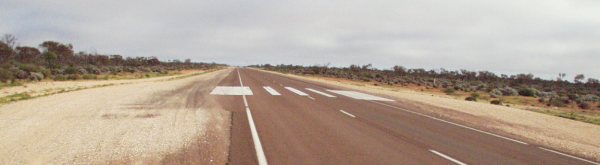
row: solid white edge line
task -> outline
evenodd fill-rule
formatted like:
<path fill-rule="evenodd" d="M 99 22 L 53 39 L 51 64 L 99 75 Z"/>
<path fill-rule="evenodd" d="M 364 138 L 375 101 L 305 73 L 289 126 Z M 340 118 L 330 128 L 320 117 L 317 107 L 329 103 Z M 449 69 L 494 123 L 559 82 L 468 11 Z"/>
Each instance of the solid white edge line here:
<path fill-rule="evenodd" d="M 468 129 L 481 133 L 493 136 L 500 138 L 518 143 L 525 145 L 529 145 L 527 143 L 517 140 L 499 135 L 492 133 L 484 131 L 474 128 L 459 124 L 441 119 L 435 117 L 420 113 L 409 110 L 406 110 L 406 109 L 393 106 L 386 104 L 373 101 L 371 101 L 371 102 L 386 106 L 401 110 L 407 112 L 415 114 L 421 116 L 429 118 L 443 122 L 453 125 Z"/>
<path fill-rule="evenodd" d="M 564 156 L 568 157 L 582 161 L 593 164 L 598 165 L 600 165 L 600 163 L 595 162 L 585 159 L 581 158 L 571 155 L 557 151 L 541 147 L 537 147 L 540 149 L 550 152 Z"/>
<path fill-rule="evenodd" d="M 451 157 L 437 151 L 433 150 L 430 149 L 429 151 L 441 157 L 451 161 L 457 164 L 462 165 L 468 165 Z"/>
<path fill-rule="evenodd" d="M 257 156 L 258 164 L 261 165 L 268 165 L 266 157 L 264 153 L 260 139 L 255 125 L 254 122 L 249 106 L 245 95 L 242 95 L 246 111 L 247 116 L 251 131 L 252 137 L 254 144 Z M 240 73 L 239 74 L 239 69 L 236 69 L 241 86 L 243 87 L 243 84 Z"/>
<path fill-rule="evenodd" d="M 317 90 L 310 88 L 305 88 L 305 89 L 315 93 L 320 94 L 327 97 L 333 97 L 331 98 L 335 97 L 337 97 Z"/>
<path fill-rule="evenodd" d="M 353 118 L 357 117 L 356 116 L 347 112 L 343 110 L 339 110 L 340 112 L 345 114 Z"/>

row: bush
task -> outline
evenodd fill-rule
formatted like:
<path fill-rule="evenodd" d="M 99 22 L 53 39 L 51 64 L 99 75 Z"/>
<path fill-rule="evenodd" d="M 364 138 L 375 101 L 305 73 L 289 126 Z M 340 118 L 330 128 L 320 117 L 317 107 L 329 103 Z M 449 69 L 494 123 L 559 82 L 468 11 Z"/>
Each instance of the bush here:
<path fill-rule="evenodd" d="M 9 80 L 13 80 L 14 78 L 14 77 L 13 73 L 8 70 L 9 69 L 0 68 L 0 82 L 8 82 Z"/>
<path fill-rule="evenodd" d="M 68 67 L 64 70 L 64 74 L 75 74 L 79 71 L 74 67 Z"/>
<path fill-rule="evenodd" d="M 539 93 L 536 89 L 532 88 L 521 88 L 518 92 L 518 94 L 522 96 L 533 97 L 537 96 L 538 92 Z"/>
<path fill-rule="evenodd" d="M 15 73 L 14 73 L 16 78 L 21 79 L 27 79 L 29 76 L 29 74 L 25 71 L 18 69 L 17 69 Z"/>
<path fill-rule="evenodd" d="M 64 81 L 67 80 L 67 76 L 63 75 L 56 75 L 54 78 L 54 80 L 60 81 Z"/>
<path fill-rule="evenodd" d="M 465 100 L 470 101 L 477 101 L 477 98 L 472 96 L 468 96 L 470 97 L 465 98 Z"/>
<path fill-rule="evenodd" d="M 28 72 L 39 72 L 41 70 L 40 67 L 32 64 L 21 64 L 17 67 L 21 70 Z"/>
<path fill-rule="evenodd" d="M 497 89 L 494 89 L 491 91 L 490 92 L 491 97 L 496 98 L 502 96 L 503 96 L 503 94 L 501 90 Z"/>
<path fill-rule="evenodd" d="M 97 79 L 97 76 L 92 74 L 86 74 L 82 76 L 82 78 L 87 80 L 92 79 Z"/>
<path fill-rule="evenodd" d="M 592 106 L 588 103 L 586 102 L 582 102 L 578 104 L 578 107 L 582 109 L 590 109 L 591 107 Z"/>
<path fill-rule="evenodd" d="M 81 79 L 81 76 L 76 74 L 70 74 L 72 75 L 68 75 L 67 78 L 69 80 L 76 80 Z"/>
<path fill-rule="evenodd" d="M 471 95 L 469 96 L 476 98 L 476 99 L 480 97 L 480 94 L 478 93 L 471 93 Z"/>
<path fill-rule="evenodd" d="M 443 91 L 443 92 L 447 94 L 447 95 L 451 95 L 455 93 L 455 89 L 449 88 L 448 88 Z"/>
<path fill-rule="evenodd" d="M 508 87 L 500 88 L 499 89 L 502 93 L 502 95 L 507 96 L 515 96 L 519 93 L 518 92 L 516 89 L 506 86 Z"/>
<path fill-rule="evenodd" d="M 492 104 L 497 105 L 502 105 L 502 101 L 500 100 L 493 100 L 489 102 Z"/>
<path fill-rule="evenodd" d="M 549 99 L 547 105 L 550 106 L 564 107 L 569 103 L 568 99 L 561 97 L 553 97 Z"/>
<path fill-rule="evenodd" d="M 44 75 L 42 73 L 36 72 L 31 72 L 29 76 L 29 79 L 35 81 L 42 81 L 40 80 L 44 79 Z"/>

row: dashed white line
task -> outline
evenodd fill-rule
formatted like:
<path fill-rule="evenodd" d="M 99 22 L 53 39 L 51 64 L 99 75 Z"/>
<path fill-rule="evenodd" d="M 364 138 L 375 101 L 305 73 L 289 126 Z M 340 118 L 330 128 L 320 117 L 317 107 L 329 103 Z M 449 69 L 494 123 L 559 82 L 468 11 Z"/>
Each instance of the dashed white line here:
<path fill-rule="evenodd" d="M 283 87 L 286 89 L 298 95 L 303 96 L 307 96 L 309 95 L 301 91 L 291 87 Z"/>
<path fill-rule="evenodd" d="M 279 96 L 277 95 L 281 95 L 281 94 L 269 86 L 263 86 L 263 87 L 266 91 L 272 95 Z"/>
<path fill-rule="evenodd" d="M 386 106 L 400 110 L 411 113 L 421 116 L 433 119 L 439 121 L 447 123 L 453 125 L 468 129 L 481 133 L 493 136 L 500 138 L 518 143 L 525 145 L 529 145 L 527 143 L 517 140 L 499 135 L 492 133 L 469 127 L 464 125 L 459 124 L 441 119 L 431 116 L 417 112 L 416 112 L 402 108 L 397 107 L 382 103 L 377 102 L 375 101 L 371 101 L 371 102 Z"/>
<path fill-rule="evenodd" d="M 428 150 L 431 152 L 441 157 L 451 161 L 457 164 L 462 165 L 468 165 L 451 157 L 437 151 L 433 150 Z"/>
<path fill-rule="evenodd" d="M 343 110 L 339 110 L 340 112 L 345 114 L 353 118 L 357 117 L 356 116 Z"/>
<path fill-rule="evenodd" d="M 242 95 L 245 107 L 246 112 L 248 119 L 255 148 L 259 165 L 268 165 L 261 143 L 252 115 L 249 106 L 245 95 Z M 239 74 L 239 69 L 236 69 L 241 86 L 243 87 L 243 84 L 240 73 Z"/>
<path fill-rule="evenodd" d="M 305 88 L 305 89 L 318 94 L 328 97 L 336 97 L 336 96 L 325 93 L 311 88 Z"/>
<path fill-rule="evenodd" d="M 553 150 L 541 147 L 537 147 L 543 150 L 558 154 L 564 156 L 568 157 L 582 161 L 597 165 L 600 165 L 600 163 L 598 163 L 585 159 L 574 156 L 560 152 Z"/>

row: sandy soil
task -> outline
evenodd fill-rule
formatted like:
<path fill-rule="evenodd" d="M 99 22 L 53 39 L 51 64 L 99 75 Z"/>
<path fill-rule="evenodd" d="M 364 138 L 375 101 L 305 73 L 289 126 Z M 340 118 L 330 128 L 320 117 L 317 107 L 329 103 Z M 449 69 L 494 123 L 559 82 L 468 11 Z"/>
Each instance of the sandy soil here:
<path fill-rule="evenodd" d="M 193 71 L 182 71 L 180 75 L 164 76 L 160 77 L 137 79 L 115 80 L 90 80 L 68 81 L 53 81 L 31 82 L 21 86 L 8 87 L 0 89 L 0 97 L 4 97 L 10 95 L 21 93 L 27 93 L 32 96 L 36 96 L 49 94 L 54 93 L 61 91 L 69 91 L 77 89 L 87 88 L 99 86 L 110 85 L 115 85 L 135 83 L 144 82 L 151 82 L 155 81 L 166 80 L 178 77 L 183 76 L 205 72 L 200 70 L 195 70 Z"/>
<path fill-rule="evenodd" d="M 578 155 L 583 155 L 594 159 L 600 162 L 600 126 L 524 110 L 508 107 L 468 101 L 458 100 L 444 96 L 438 96 L 426 93 L 396 88 L 393 89 L 345 80 L 316 77 L 310 77 L 272 72 L 271 73 L 279 74 L 310 81 L 339 86 L 355 90 L 384 95 L 395 98 L 400 102 L 404 104 L 415 104 L 421 108 L 419 110 L 452 119 L 470 125 L 490 130 L 498 131 L 520 137 L 544 146 L 550 146 L 556 149 Z"/>
<path fill-rule="evenodd" d="M 229 139 L 230 114 L 222 109 L 211 97 L 207 97 L 208 92 L 232 70 L 226 69 L 190 77 L 167 81 L 168 77 L 137 80 L 124 80 L 110 81 L 110 83 L 136 81 L 134 83 L 82 90 L 26 100 L 0 106 L 0 164 L 166 164 L 226 164 Z M 95 85 L 108 82 L 54 82 L 54 87 L 72 83 L 82 83 L 86 85 Z M 40 84 L 28 85 L 28 89 L 37 89 Z"/>

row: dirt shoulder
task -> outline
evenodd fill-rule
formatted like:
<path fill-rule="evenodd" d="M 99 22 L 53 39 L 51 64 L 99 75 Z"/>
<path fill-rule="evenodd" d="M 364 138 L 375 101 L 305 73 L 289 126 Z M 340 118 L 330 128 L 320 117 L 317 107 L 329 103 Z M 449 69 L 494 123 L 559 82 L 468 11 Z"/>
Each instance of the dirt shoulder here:
<path fill-rule="evenodd" d="M 600 161 L 600 126 L 543 114 L 509 107 L 494 105 L 487 103 L 473 102 L 455 99 L 445 96 L 434 95 L 417 91 L 405 90 L 396 88 L 392 89 L 378 86 L 373 86 L 361 83 L 344 80 L 336 80 L 328 78 L 316 77 L 310 77 L 278 73 L 279 72 L 264 71 L 299 79 L 361 91 L 383 95 L 395 98 L 400 102 L 408 104 L 414 104 L 421 108 L 417 109 L 455 120 L 456 121 L 488 130 L 501 132 L 504 134 L 511 134 L 535 143 L 577 155 L 582 155 Z"/>
<path fill-rule="evenodd" d="M 38 82 L 30 82 L 23 85 L 17 86 L 7 87 L 0 89 L 0 104 L 21 100 L 24 100 L 35 97 L 44 96 L 89 88 L 110 86 L 113 85 L 119 85 L 137 83 L 147 82 L 162 81 L 188 77 L 214 71 L 215 70 L 189 70 L 185 71 L 182 71 L 181 74 L 174 75 L 149 78 L 133 79 L 111 80 L 91 80 L 69 81 L 52 81 L 50 80 Z"/>
<path fill-rule="evenodd" d="M 230 118 L 229 112 L 224 110 L 212 97 L 207 97 L 210 90 L 233 69 L 225 69 L 204 74 L 177 78 L 171 77 L 163 77 L 152 79 L 97 82 L 61 82 L 49 86 L 72 86 L 73 84 L 86 87 L 108 83 L 126 83 L 122 85 L 116 85 L 99 88 L 93 88 L 31 99 L 0 106 L 0 164 L 169 164 L 225 164 L 227 160 Z M 39 87 L 41 91 L 47 88 Z"/>

